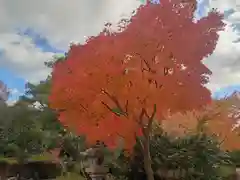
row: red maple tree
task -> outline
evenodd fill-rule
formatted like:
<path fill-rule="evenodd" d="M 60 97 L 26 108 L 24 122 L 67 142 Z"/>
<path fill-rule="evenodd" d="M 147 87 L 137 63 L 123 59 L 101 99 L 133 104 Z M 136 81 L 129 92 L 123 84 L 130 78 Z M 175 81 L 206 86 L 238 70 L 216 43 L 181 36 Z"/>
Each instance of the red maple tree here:
<path fill-rule="evenodd" d="M 212 53 L 215 48 L 218 37 L 217 32 L 223 29 L 222 15 L 214 11 L 207 16 L 196 22 L 193 21 L 196 1 L 168 0 L 161 0 L 161 4 L 153 4 L 149 2 L 145 5 L 140 7 L 136 13 L 129 21 L 121 21 L 119 28 L 120 32 L 113 32 L 106 28 L 96 37 L 92 37 L 83 45 L 72 45 L 67 55 L 66 60 L 55 65 L 52 75 L 52 86 L 50 98 L 50 106 L 59 111 L 59 120 L 65 125 L 75 129 L 78 133 L 87 135 L 87 142 L 92 144 L 99 140 L 110 146 L 114 146 L 119 138 L 124 138 L 126 148 L 130 150 L 135 143 L 137 135 L 143 136 L 141 142 L 144 155 L 145 169 L 149 180 L 153 180 L 149 147 L 149 142 L 153 121 L 161 121 L 166 114 L 181 111 L 200 108 L 211 101 L 210 93 L 204 86 L 208 81 L 207 75 L 211 74 L 210 70 L 202 63 L 202 59 Z"/>

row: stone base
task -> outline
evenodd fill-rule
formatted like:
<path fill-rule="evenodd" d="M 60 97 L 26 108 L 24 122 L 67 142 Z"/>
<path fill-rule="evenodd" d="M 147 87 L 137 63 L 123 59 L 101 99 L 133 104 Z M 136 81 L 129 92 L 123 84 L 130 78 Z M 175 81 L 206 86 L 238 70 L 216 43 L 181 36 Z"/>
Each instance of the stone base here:
<path fill-rule="evenodd" d="M 105 179 L 106 176 L 109 170 L 107 167 L 98 166 L 94 166 L 92 167 L 87 168 L 84 170 L 88 173 L 92 180 L 101 180 Z"/>
<path fill-rule="evenodd" d="M 240 168 L 236 168 L 236 176 L 237 176 L 236 180 L 240 180 Z"/>
<path fill-rule="evenodd" d="M 85 171 L 90 174 L 107 174 L 109 170 L 107 167 L 99 166 L 95 166 L 87 168 L 86 167 Z"/>

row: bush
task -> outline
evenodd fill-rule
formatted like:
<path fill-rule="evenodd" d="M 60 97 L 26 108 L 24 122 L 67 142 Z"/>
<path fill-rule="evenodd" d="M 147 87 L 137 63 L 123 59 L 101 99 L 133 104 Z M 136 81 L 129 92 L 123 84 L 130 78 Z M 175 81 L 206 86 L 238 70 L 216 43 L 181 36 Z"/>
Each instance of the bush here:
<path fill-rule="evenodd" d="M 184 137 L 179 138 L 171 137 L 163 133 L 152 137 L 151 142 L 151 150 L 153 165 L 153 169 L 155 173 L 155 179 L 181 179 L 190 180 L 194 179 L 205 180 L 217 180 L 222 178 L 224 176 L 220 172 L 223 165 L 230 165 L 231 163 L 230 158 L 227 153 L 220 150 L 218 141 L 213 137 L 208 136 L 202 133 L 193 134 L 189 134 Z M 113 175 L 117 177 L 120 176 L 124 176 L 132 180 L 145 180 L 146 178 L 143 166 L 143 156 L 137 143 L 134 149 L 134 152 L 131 157 L 127 157 L 122 153 L 119 157 L 117 161 L 117 165 L 112 163 L 111 167 Z"/>
<path fill-rule="evenodd" d="M 230 152 L 230 155 L 234 164 L 236 167 L 240 167 L 240 150 L 236 150 L 232 152 Z"/>

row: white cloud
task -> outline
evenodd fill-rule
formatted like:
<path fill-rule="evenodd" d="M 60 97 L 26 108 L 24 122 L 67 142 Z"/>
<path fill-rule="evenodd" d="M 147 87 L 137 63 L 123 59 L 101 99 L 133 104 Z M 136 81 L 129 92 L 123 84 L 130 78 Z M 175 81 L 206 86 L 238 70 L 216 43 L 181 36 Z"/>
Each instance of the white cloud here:
<path fill-rule="evenodd" d="M 217 8 L 221 11 L 222 11 L 230 9 L 234 9 L 236 11 L 240 11 L 240 2 L 237 0 L 210 0 L 210 6 L 216 8 Z"/>
<path fill-rule="evenodd" d="M 19 1 L 9 0 L 2 0 L 0 3 L 0 49 L 4 50 L 3 55 L 5 56 L 0 61 L 0 65 L 9 68 L 27 80 L 33 82 L 37 82 L 42 79 L 45 78 L 49 71 L 44 65 L 44 61 L 51 59 L 53 53 L 45 53 L 35 47 L 31 40 L 16 34 L 13 30 L 31 28 L 45 37 L 53 47 L 60 48 L 66 51 L 70 42 L 84 42 L 86 36 L 96 35 L 100 32 L 104 25 L 107 21 L 116 22 L 119 20 L 122 15 L 130 14 L 141 3 L 137 0 L 124 0 L 120 1 L 98 0 L 72 0 L 71 2 L 64 0 L 44 0 L 40 1 L 34 0 L 23 0 Z"/>
<path fill-rule="evenodd" d="M 83 42 L 88 35 L 96 35 L 107 21 L 116 22 L 124 15 L 128 15 L 139 6 L 140 0 L 124 0 L 120 1 L 116 0 L 73 0 L 69 1 L 65 0 L 44 0 L 40 1 L 34 0 L 23 0 L 19 1 L 11 0 L 0 0 L 0 47 L 5 50 L 4 54 L 6 59 L 0 61 L 0 66 L 4 66 L 9 68 L 28 80 L 36 82 L 47 76 L 45 75 L 50 72 L 44 67 L 43 62 L 52 57 L 53 53 L 45 53 L 35 47 L 32 43 L 30 39 L 15 34 L 14 30 L 17 28 L 25 29 L 26 28 L 31 28 L 40 33 L 47 38 L 51 45 L 58 48 L 66 50 L 70 42 Z M 212 0 L 210 3 L 211 7 L 219 8 L 222 11 L 230 9 L 234 9 L 236 12 L 229 16 L 227 20 L 228 25 L 226 31 L 221 33 L 220 39 L 214 54 L 206 60 L 206 64 L 209 66 L 213 73 L 209 87 L 213 90 L 233 84 L 240 84 L 240 63 L 237 62 L 240 57 L 240 43 L 233 44 L 232 41 L 236 40 L 240 36 L 232 29 L 231 24 L 239 22 L 239 16 L 240 10 L 236 5 L 237 0 Z"/>
<path fill-rule="evenodd" d="M 18 98 L 14 98 L 12 97 L 17 97 L 23 94 L 24 93 L 21 93 L 18 89 L 14 88 L 15 89 L 8 89 L 8 90 L 10 93 L 8 97 L 7 99 L 6 97 L 6 102 L 8 106 L 12 106 L 16 103 Z"/>
<path fill-rule="evenodd" d="M 19 91 L 17 88 L 12 88 L 14 89 L 8 89 L 9 93 L 10 93 L 7 100 L 6 101 L 7 105 L 9 106 L 13 106 L 17 101 L 18 97 L 24 94 L 24 93 Z"/>
<path fill-rule="evenodd" d="M 230 22 L 235 23 L 236 23 L 240 22 L 240 11 L 238 12 L 236 12 L 229 16 L 229 18 L 228 18 Z"/>
<path fill-rule="evenodd" d="M 0 62 L 0 66 L 2 66 L 10 69 L 14 72 L 16 72 L 27 80 L 34 82 L 36 82 L 40 80 L 44 77 L 45 77 L 49 70 L 44 66 L 44 61 L 48 60 L 49 58 L 50 60 L 53 55 L 53 53 L 45 53 L 40 50 L 41 49 L 36 48 L 32 42 L 31 43 L 31 39 L 26 38 L 16 34 L 10 33 L 0 33 L 0 48 L 2 51 L 2 57 Z"/>
<path fill-rule="evenodd" d="M 19 94 L 20 93 L 18 89 L 14 88 L 15 89 L 11 89 L 10 92 L 11 94 L 16 95 L 14 94 Z"/>
<path fill-rule="evenodd" d="M 40 32 L 48 39 L 53 46 L 65 49 L 67 48 L 70 41 L 84 41 L 84 36 L 95 35 L 100 31 L 105 23 L 108 21 L 118 22 L 120 16 L 124 14 L 129 14 L 141 3 L 137 0 L 125 0 L 119 1 L 115 0 L 111 1 L 107 0 L 98 0 L 100 1 L 92 0 L 72 0 L 71 2 L 64 0 L 44 0 L 40 1 L 34 0 L 24 0 L 20 1 L 6 0 L 2 0 L 3 6 L 6 12 L 5 17 L 8 16 L 7 20 L 10 20 L 10 24 L 17 27 L 31 27 Z"/>
<path fill-rule="evenodd" d="M 210 80 L 210 84 L 208 86 L 212 91 L 216 91 L 228 86 L 240 84 L 240 42 L 234 44 L 233 42 L 240 38 L 239 31 L 233 28 L 233 24 L 240 23 L 239 12 L 240 14 L 240 9 L 237 7 L 236 0 L 212 0 L 210 4 L 210 9 L 211 7 L 218 8 L 222 12 L 226 11 L 230 9 L 234 9 L 236 11 L 230 15 L 225 21 L 226 25 L 225 31 L 220 32 L 220 37 L 218 43 L 214 52 L 210 57 L 205 60 L 206 65 L 212 70 L 213 74 Z"/>
<path fill-rule="evenodd" d="M 211 83 L 210 85 L 211 89 L 215 90 L 219 90 L 220 88 L 232 85 L 240 84 L 240 61 L 239 63 L 240 57 L 240 42 L 238 43 L 231 43 L 238 38 L 238 35 L 233 30 L 233 29 L 230 25 L 226 25 L 226 29 L 224 32 L 220 32 L 220 38 L 216 48 L 214 52 L 209 58 L 205 60 L 205 62 L 210 69 L 212 70 L 213 74 L 211 78 Z"/>

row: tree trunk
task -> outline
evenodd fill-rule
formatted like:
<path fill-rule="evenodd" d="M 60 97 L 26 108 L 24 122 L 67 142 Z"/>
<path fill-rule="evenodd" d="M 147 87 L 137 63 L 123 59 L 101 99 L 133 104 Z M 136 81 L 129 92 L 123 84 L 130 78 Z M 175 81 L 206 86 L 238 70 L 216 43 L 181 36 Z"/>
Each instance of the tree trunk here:
<path fill-rule="evenodd" d="M 147 178 L 147 180 L 154 180 L 154 174 L 152 168 L 152 162 L 150 152 L 150 143 L 149 136 L 144 138 L 143 147 L 144 164 L 144 167 Z"/>

